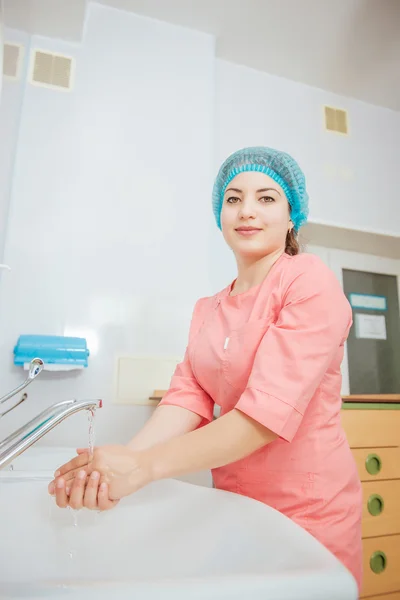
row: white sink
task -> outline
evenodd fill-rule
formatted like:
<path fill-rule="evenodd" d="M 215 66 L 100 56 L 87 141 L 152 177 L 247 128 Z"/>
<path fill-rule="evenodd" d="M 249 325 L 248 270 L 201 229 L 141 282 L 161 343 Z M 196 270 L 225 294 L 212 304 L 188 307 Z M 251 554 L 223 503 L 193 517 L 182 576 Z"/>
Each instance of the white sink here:
<path fill-rule="evenodd" d="M 36 479 L 41 478 L 47 479 L 51 478 L 58 467 L 68 461 L 76 455 L 76 450 L 66 447 L 45 447 L 38 445 L 34 445 L 22 454 L 15 458 L 13 462 L 0 471 L 0 482 L 5 479 L 16 478 L 20 479 L 25 477 L 31 480 L 34 475 Z"/>
<path fill-rule="evenodd" d="M 134 599 L 139 600 L 259 600 L 357 600 L 357 585 L 349 572 L 315 539 L 280 513 L 256 501 L 230 493 L 173 480 L 157 482 L 124 500 L 113 510 L 103 513 L 84 510 L 77 512 L 58 508 L 46 491 L 51 472 L 60 464 L 60 454 L 51 449 L 41 448 L 16 460 L 13 471 L 0 471 L 0 509 L 1 527 L 0 550 L 0 587 L 2 600 L 27 598 L 39 600 L 104 600 Z M 68 459 L 75 453 L 68 450 Z"/>

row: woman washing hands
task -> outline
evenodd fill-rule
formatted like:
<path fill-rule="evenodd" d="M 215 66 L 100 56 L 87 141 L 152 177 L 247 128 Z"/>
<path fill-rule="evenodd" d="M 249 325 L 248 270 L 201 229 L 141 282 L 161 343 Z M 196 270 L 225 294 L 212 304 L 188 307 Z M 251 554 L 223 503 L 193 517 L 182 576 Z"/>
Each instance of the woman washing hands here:
<path fill-rule="evenodd" d="M 199 299 L 194 309 L 185 356 L 176 369 L 167 393 L 145 426 L 127 446 L 106 446 L 95 449 L 92 461 L 85 450 L 61 468 L 50 486 L 58 505 L 106 509 L 112 508 L 119 500 L 155 480 L 211 469 L 216 488 L 248 496 L 275 508 L 300 525 L 330 550 L 352 572 L 360 587 L 362 563 L 361 528 L 362 496 L 357 469 L 341 424 L 341 366 L 345 344 L 352 322 L 351 308 L 334 274 L 316 256 L 298 253 L 297 231 L 307 220 L 308 202 L 304 176 L 297 163 L 288 154 L 263 147 L 239 150 L 224 162 L 216 179 L 213 192 L 213 210 L 216 221 L 237 261 L 237 278 L 226 288 L 212 297 Z M 213 421 L 214 404 L 221 408 L 221 416 Z"/>
<path fill-rule="evenodd" d="M 83 508 L 106 510 L 113 508 L 120 499 L 133 493 L 155 480 L 180 476 L 192 472 L 215 468 L 237 460 L 275 439 L 276 435 L 244 414 L 234 410 L 209 425 L 163 443 L 163 436 L 161 427 L 168 423 L 172 426 L 172 431 L 185 424 L 184 432 L 189 427 L 194 429 L 201 424 L 201 418 L 181 412 L 188 410 L 177 407 L 169 406 L 158 408 L 154 416 L 140 433 L 156 435 L 160 443 L 147 449 L 135 450 L 140 441 L 139 436 L 126 446 L 120 445 L 103 446 L 95 449 L 91 461 L 87 450 L 78 449 L 78 456 L 64 465 L 55 474 L 56 480 L 49 485 L 49 492 L 56 497 L 57 505 L 61 507 L 71 506 L 76 509 Z M 232 444 L 231 435 L 238 436 L 237 444 Z M 213 447 L 207 448 L 208 443 Z"/>

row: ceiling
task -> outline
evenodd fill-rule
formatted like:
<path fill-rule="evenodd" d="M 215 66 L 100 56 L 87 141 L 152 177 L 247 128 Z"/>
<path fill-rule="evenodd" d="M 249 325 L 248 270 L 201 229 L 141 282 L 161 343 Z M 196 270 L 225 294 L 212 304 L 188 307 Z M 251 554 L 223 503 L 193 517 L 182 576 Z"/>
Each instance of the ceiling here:
<path fill-rule="evenodd" d="M 87 0 L 3 0 L 4 16 L 4 21 L 6 26 L 11 28 L 23 30 L 29 33 L 71 41 L 80 41 L 82 38 L 87 4 Z"/>
<path fill-rule="evenodd" d="M 216 53 L 220 58 L 367 102 L 400 111 L 400 0 L 96 0 L 98 3 L 212 34 L 216 37 Z M 5 21 L 8 26 L 47 36 L 79 41 L 82 35 L 85 11 L 89 0 L 4 0 Z"/>

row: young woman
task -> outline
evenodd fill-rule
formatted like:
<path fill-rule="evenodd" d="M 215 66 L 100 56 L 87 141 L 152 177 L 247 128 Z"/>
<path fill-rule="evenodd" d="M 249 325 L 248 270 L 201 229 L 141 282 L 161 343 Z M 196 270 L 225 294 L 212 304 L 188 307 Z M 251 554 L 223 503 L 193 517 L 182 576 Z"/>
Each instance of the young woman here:
<path fill-rule="evenodd" d="M 314 255 L 300 254 L 296 234 L 308 215 L 308 200 L 304 176 L 297 163 L 288 154 L 264 147 L 242 149 L 228 158 L 222 166 L 216 179 L 213 194 L 213 209 L 216 221 L 237 261 L 237 278 L 216 296 L 200 299 L 195 305 L 185 357 L 176 370 L 167 393 L 149 421 L 129 444 L 95 448 L 93 458 L 84 450 L 78 450 L 78 456 L 60 468 L 48 489 L 60 507 L 112 508 L 123 496 L 131 494 L 151 481 L 211 468 L 215 487 L 248 496 L 275 508 L 302 526 L 330 550 L 352 572 L 360 587 L 362 564 L 361 539 L 361 487 L 355 464 L 341 425 L 341 366 L 345 342 L 352 323 L 351 308 L 334 274 Z M 213 419 L 214 405 L 220 406 L 220 418 Z"/>

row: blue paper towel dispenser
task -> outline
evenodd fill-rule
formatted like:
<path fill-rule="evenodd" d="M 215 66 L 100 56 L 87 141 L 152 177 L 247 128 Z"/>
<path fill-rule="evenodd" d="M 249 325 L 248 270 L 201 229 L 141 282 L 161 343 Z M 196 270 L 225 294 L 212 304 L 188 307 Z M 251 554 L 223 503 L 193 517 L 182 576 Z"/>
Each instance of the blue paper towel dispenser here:
<path fill-rule="evenodd" d="M 33 358 L 38 357 L 44 361 L 44 368 L 48 370 L 65 370 L 82 369 L 88 367 L 88 358 L 90 353 L 87 347 L 87 343 L 85 338 L 58 336 L 36 335 L 21 335 L 14 349 L 14 365 L 27 367 Z"/>

